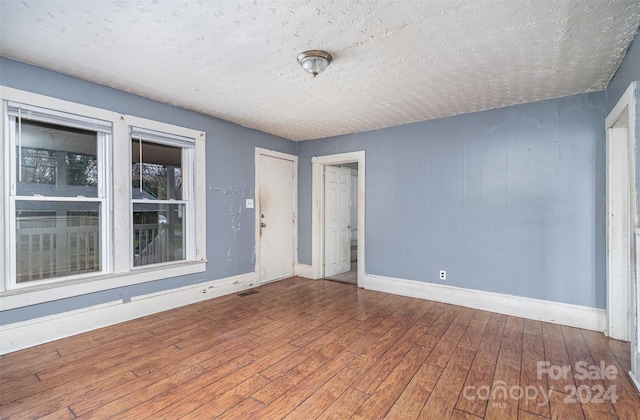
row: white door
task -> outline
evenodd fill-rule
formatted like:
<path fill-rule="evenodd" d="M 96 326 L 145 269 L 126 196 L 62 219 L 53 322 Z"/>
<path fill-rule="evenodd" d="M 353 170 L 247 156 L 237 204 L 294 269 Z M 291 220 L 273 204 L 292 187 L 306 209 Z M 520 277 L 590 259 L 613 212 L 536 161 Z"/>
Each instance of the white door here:
<path fill-rule="evenodd" d="M 329 277 L 350 271 L 350 237 L 351 233 L 350 208 L 351 173 L 350 169 L 330 166 L 325 166 L 325 251 L 324 255 L 325 261 L 324 276 Z"/>
<path fill-rule="evenodd" d="M 294 190 L 295 182 L 295 160 L 259 154 L 258 177 L 259 182 L 257 210 L 259 214 L 258 228 L 259 240 L 259 256 L 256 260 L 261 283 L 288 277 L 294 275 L 294 236 L 295 214 Z"/>

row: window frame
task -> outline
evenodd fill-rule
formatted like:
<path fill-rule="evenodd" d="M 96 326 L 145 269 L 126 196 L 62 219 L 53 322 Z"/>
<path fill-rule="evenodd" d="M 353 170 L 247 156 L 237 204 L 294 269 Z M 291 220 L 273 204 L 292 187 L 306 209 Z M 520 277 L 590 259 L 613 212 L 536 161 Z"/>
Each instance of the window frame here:
<path fill-rule="evenodd" d="M 192 260 L 195 251 L 195 247 L 192 240 L 190 240 L 194 230 L 193 220 L 195 215 L 193 209 L 192 200 L 195 195 L 192 190 L 194 182 L 192 178 L 193 174 L 193 162 L 195 155 L 195 139 L 183 136 L 179 136 L 176 132 L 170 133 L 161 132 L 141 127 L 130 126 L 129 145 L 135 140 L 151 143 L 175 147 L 179 147 L 181 151 L 182 195 L 182 199 L 157 199 L 153 200 L 133 199 L 133 186 L 132 181 L 129 182 L 130 190 L 130 215 L 129 219 L 131 232 L 133 233 L 133 209 L 135 204 L 153 203 L 174 204 L 183 204 L 185 208 L 184 214 L 186 222 L 184 230 L 189 240 L 184 244 L 185 256 L 182 260 L 140 265 L 134 266 L 133 239 L 130 243 L 130 264 L 131 270 L 139 270 L 148 267 L 164 266 Z M 147 138 L 143 137 L 136 138 L 136 133 L 142 133 L 148 136 Z M 132 155 L 132 150 L 130 146 L 130 157 L 129 162 L 133 162 Z M 128 175 L 132 176 L 132 171 L 130 170 Z"/>
<path fill-rule="evenodd" d="M 109 228 L 109 198 L 106 193 L 106 187 L 110 182 L 110 173 L 105 169 L 109 167 L 108 145 L 112 140 L 112 128 L 107 132 L 102 129 L 96 131 L 96 155 L 98 163 L 98 184 L 96 188 L 96 197 L 23 195 L 18 194 L 17 188 L 16 159 L 17 134 L 15 130 L 15 115 L 10 115 L 9 108 L 32 109 L 38 115 L 34 118 L 24 117 L 25 120 L 43 122 L 61 127 L 78 127 L 73 121 L 86 122 L 87 118 L 80 117 L 64 112 L 37 107 L 12 101 L 3 101 L 4 123 L 8 122 L 7 127 L 8 136 L 5 141 L 7 148 L 7 160 L 3 163 L 9 169 L 8 184 L 8 212 L 7 216 L 9 231 L 6 237 L 5 248 L 8 252 L 9 257 L 8 261 L 9 275 L 5 277 L 4 286 L 6 290 L 18 290 L 37 286 L 57 283 L 67 280 L 80 279 L 109 273 L 111 268 L 107 257 L 111 241 Z M 17 255 L 17 227 L 16 206 L 18 202 L 75 202 L 98 203 L 100 210 L 99 222 L 100 242 L 100 262 L 102 268 L 98 271 L 29 281 L 22 283 L 17 283 L 17 267 L 14 260 Z"/>
<path fill-rule="evenodd" d="M 4 238 L 4 251 L 0 253 L 0 271 L 6 280 L 0 282 L 0 306 L 3 311 L 70 297 L 173 277 L 206 272 L 206 183 L 205 132 L 166 123 L 118 113 L 112 111 L 7 87 L 0 85 L 0 98 L 3 113 L 0 119 L 0 132 L 3 136 L 3 146 L 0 151 L 4 169 L 0 190 L 3 196 L 0 208 L 0 237 Z M 104 152 L 107 183 L 103 186 L 106 203 L 104 211 L 107 222 L 104 228 L 107 244 L 104 250 L 103 272 L 63 277 L 44 282 L 26 282 L 24 287 L 11 288 L 8 282 L 15 281 L 11 274 L 12 259 L 13 255 L 9 248 L 8 229 L 15 228 L 8 223 L 12 217 L 9 193 L 12 189 L 10 183 L 12 165 L 7 164 L 11 155 L 7 106 L 7 102 L 14 102 L 110 122 L 112 126 L 111 141 Z M 132 240 L 130 223 L 114 223 L 124 217 L 131 219 L 130 175 L 131 151 L 129 129 L 133 126 L 195 139 L 195 143 L 190 171 L 192 198 L 192 240 L 188 242 L 192 248 L 190 259 L 156 265 L 140 266 L 132 269 L 129 244 Z M 114 191 L 126 191 L 126 195 L 115 197 Z"/>

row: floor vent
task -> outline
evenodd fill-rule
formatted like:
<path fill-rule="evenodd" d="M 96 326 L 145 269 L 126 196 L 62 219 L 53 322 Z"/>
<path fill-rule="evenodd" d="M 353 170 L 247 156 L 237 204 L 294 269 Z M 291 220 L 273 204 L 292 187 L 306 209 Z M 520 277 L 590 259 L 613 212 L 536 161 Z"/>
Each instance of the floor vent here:
<path fill-rule="evenodd" d="M 243 297 L 254 294 L 258 293 L 258 291 L 254 290 L 249 290 L 237 294 L 238 296 Z"/>

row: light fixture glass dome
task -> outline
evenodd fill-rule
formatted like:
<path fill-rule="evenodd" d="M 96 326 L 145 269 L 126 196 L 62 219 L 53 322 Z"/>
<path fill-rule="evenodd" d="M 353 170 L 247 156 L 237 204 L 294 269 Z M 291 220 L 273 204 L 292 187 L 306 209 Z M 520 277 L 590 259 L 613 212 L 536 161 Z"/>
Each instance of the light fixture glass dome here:
<path fill-rule="evenodd" d="M 318 50 L 310 50 L 302 53 L 297 57 L 298 61 L 305 71 L 311 73 L 314 77 L 325 70 L 332 60 L 332 56 L 326 52 Z"/>

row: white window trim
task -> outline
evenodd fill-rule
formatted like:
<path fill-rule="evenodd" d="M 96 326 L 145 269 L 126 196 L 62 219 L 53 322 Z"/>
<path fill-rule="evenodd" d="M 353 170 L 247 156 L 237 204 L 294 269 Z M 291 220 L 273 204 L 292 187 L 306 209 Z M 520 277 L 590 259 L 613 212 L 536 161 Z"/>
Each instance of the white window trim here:
<path fill-rule="evenodd" d="M 138 127 L 132 127 L 129 137 L 129 143 L 137 138 L 137 133 L 145 136 L 138 139 L 139 141 L 166 145 L 176 147 L 181 149 L 181 164 L 183 175 L 182 200 L 168 199 L 163 200 L 159 199 L 150 200 L 130 198 L 129 220 L 131 232 L 133 232 L 133 221 L 131 216 L 133 212 L 133 208 L 134 204 L 141 204 L 150 202 L 154 203 L 175 204 L 181 204 L 185 206 L 186 213 L 185 216 L 186 224 L 185 231 L 188 232 L 189 238 L 193 235 L 195 226 L 193 222 L 195 217 L 195 212 L 193 208 L 193 198 L 195 195 L 192 190 L 193 186 L 193 160 L 195 156 L 195 137 L 188 137 L 179 135 L 175 133 L 163 132 L 159 132 Z M 131 241 L 129 245 L 130 270 L 137 270 L 146 267 L 153 267 L 164 266 L 177 263 L 176 261 L 172 261 L 161 263 L 134 266 L 133 244 Z M 188 240 L 185 246 L 185 259 L 179 261 L 193 261 L 195 254 L 195 248 L 192 240 Z M 129 183 L 130 189 L 132 184 L 131 173 L 129 169 Z M 132 162 L 131 147 L 129 149 L 129 158 L 128 162 Z"/>
<path fill-rule="evenodd" d="M 128 223 L 110 223 L 111 242 L 108 246 L 106 266 L 110 269 L 110 273 L 78 277 L 14 290 L 6 290 L 6 282 L 0 282 L 0 310 L 8 310 L 50 301 L 178 276 L 182 276 L 206 271 L 206 211 L 205 132 L 176 126 L 169 124 L 121 114 L 106 110 L 7 87 L 0 85 L 0 100 L 17 102 L 107 121 L 113 123 L 112 146 L 105 155 L 106 161 L 111 167 L 111 181 L 105 187 L 106 197 L 112 197 L 116 191 L 127 191 L 125 199 L 110 199 L 110 208 L 106 209 L 108 221 L 128 220 L 131 201 L 129 195 L 131 178 L 112 174 L 130 173 L 130 160 L 123 157 L 130 156 L 129 126 L 135 126 L 195 139 L 195 148 L 192 170 L 192 178 L 194 182 L 192 207 L 195 214 L 192 218 L 194 239 L 191 243 L 194 247 L 191 261 L 181 261 L 170 264 L 155 265 L 131 270 L 129 254 L 130 228 Z M 4 165 L 4 181 L 0 183 L 0 188 L 3 198 L 0 208 L 0 238 L 6 238 L 10 216 L 9 207 L 8 181 L 10 177 L 10 165 Z M 10 273 L 10 250 L 3 244 L 4 252 L 0 253 L 0 274 L 6 278 Z M 0 122 L 0 130 L 4 139 L 8 138 L 8 129 L 5 125 L 6 104 Z M 9 152 L 9 143 L 3 140 L 3 146 L 0 150 L 0 158 L 4 162 Z"/>
<path fill-rule="evenodd" d="M 24 111 L 23 120 L 44 122 L 67 127 L 74 127 L 92 131 L 96 128 L 96 140 L 98 163 L 98 184 L 96 197 L 52 196 L 26 196 L 17 194 L 17 184 L 16 171 L 10 170 L 7 188 L 9 193 L 8 216 L 8 222 L 9 230 L 5 250 L 17 252 L 15 245 L 17 240 L 16 235 L 16 203 L 21 202 L 50 201 L 99 203 L 100 209 L 100 226 L 109 227 L 109 201 L 106 195 L 106 186 L 110 183 L 111 173 L 104 168 L 110 167 L 107 143 L 111 141 L 111 123 L 78 116 L 56 110 L 41 109 L 40 107 L 7 101 L 4 107 L 3 121 L 11 120 L 17 117 L 16 112 L 9 112 L 9 108 L 18 107 Z M 100 271 L 79 274 L 68 276 L 70 280 L 107 274 L 111 271 L 108 257 L 111 230 L 101 228 L 100 243 L 100 253 L 101 267 Z M 19 284 L 15 281 L 17 274 L 17 267 L 13 264 L 8 264 L 9 272 L 3 285 L 7 291 L 31 288 L 35 286 L 53 284 L 64 280 L 59 277 L 41 279 Z M 10 123 L 8 128 L 9 140 L 4 142 L 8 145 L 7 155 L 10 162 L 15 162 L 17 158 L 15 149 L 17 136 L 14 123 Z M 11 170 L 12 165 L 4 165 Z"/>

